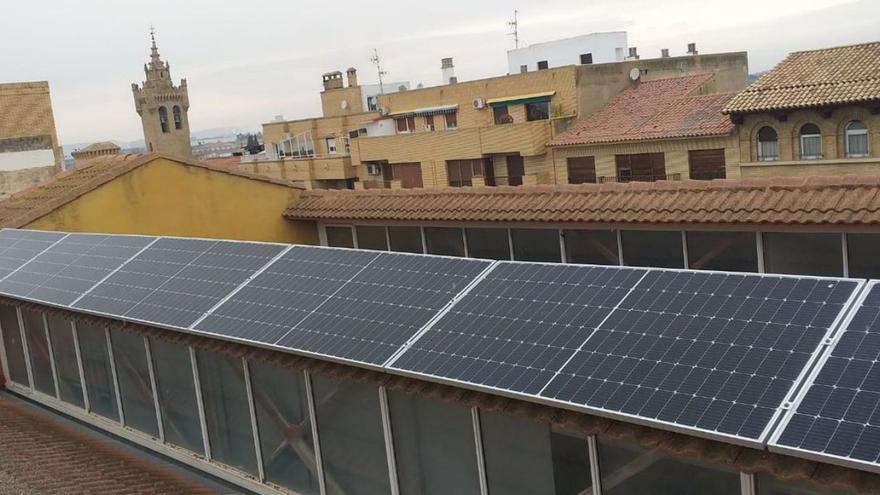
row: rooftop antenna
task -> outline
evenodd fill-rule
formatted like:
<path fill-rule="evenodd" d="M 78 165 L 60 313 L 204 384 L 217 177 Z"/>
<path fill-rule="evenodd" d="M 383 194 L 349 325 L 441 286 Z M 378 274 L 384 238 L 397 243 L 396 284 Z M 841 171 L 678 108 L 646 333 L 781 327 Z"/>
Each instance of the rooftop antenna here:
<path fill-rule="evenodd" d="M 380 94 L 384 94 L 383 76 L 389 73 L 381 69 L 381 60 L 376 49 L 374 47 L 374 54 L 370 57 L 370 61 L 376 66 L 377 70 L 378 77 L 380 89 Z"/>
<path fill-rule="evenodd" d="M 518 10 L 514 10 L 514 15 L 512 20 L 507 22 L 508 27 L 509 27 L 513 30 L 507 34 L 514 37 L 515 44 L 515 48 L 519 49 L 518 25 Z"/>

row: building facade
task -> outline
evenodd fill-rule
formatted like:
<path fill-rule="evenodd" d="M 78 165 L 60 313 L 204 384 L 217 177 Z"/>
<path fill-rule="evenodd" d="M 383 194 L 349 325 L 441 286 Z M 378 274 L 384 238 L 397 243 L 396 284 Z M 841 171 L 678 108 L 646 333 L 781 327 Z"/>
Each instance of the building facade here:
<path fill-rule="evenodd" d="M 113 155 L 117 155 L 121 153 L 121 148 L 113 142 L 108 141 L 91 144 L 82 149 L 76 150 L 71 153 L 72 157 L 78 162 L 102 156 Z"/>
<path fill-rule="evenodd" d="M 162 153 L 187 159 L 192 157 L 188 112 L 189 104 L 187 83 L 185 78 L 181 80 L 179 85 L 175 85 L 171 77 L 170 64 L 161 60 L 155 40 L 155 36 L 151 33 L 152 42 L 150 60 L 144 67 L 145 79 L 140 85 L 132 83 L 132 91 L 136 110 L 142 121 L 146 151 L 150 153 Z"/>
<path fill-rule="evenodd" d="M 45 180 L 61 170 L 63 155 L 61 148 L 58 143 L 48 82 L 23 82 L 21 83 L 0 83 L 0 197 L 16 192 Z"/>
<path fill-rule="evenodd" d="M 627 33 L 624 31 L 614 32 L 592 33 L 575 37 L 533 44 L 507 51 L 508 74 L 513 74 L 558 67 L 569 65 L 621 62 L 627 57 L 628 49 Z"/>

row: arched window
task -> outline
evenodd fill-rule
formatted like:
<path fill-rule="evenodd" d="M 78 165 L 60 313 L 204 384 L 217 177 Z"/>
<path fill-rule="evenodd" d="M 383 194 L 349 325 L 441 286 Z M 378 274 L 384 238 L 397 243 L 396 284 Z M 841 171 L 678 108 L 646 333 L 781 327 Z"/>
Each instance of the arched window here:
<path fill-rule="evenodd" d="M 778 138 L 777 133 L 772 127 L 764 126 L 757 132 L 757 157 L 759 161 L 769 161 L 778 160 L 779 156 Z"/>
<path fill-rule="evenodd" d="M 169 132 L 167 110 L 164 106 L 159 108 L 158 112 L 159 114 L 159 118 L 162 132 L 165 133 Z"/>
<path fill-rule="evenodd" d="M 817 159 L 822 158 L 822 139 L 820 129 L 815 124 L 809 123 L 802 126 L 800 130 L 800 159 Z"/>
<path fill-rule="evenodd" d="M 850 121 L 845 128 L 845 152 L 847 157 L 864 157 L 868 156 L 868 131 L 866 125 L 860 121 Z"/>
<path fill-rule="evenodd" d="M 174 121 L 175 129 L 179 130 L 182 128 L 181 111 L 179 106 L 175 105 L 172 110 L 173 112 L 173 117 Z"/>

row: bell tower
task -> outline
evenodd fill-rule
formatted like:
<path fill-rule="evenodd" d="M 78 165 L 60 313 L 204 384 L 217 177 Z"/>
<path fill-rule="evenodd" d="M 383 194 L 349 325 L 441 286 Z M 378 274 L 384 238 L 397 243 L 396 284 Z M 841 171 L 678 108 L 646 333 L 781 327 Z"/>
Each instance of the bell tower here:
<path fill-rule="evenodd" d="M 132 88 L 136 110 L 142 121 L 146 152 L 158 152 L 183 158 L 192 158 L 188 112 L 189 105 L 187 83 L 185 77 L 177 87 L 171 79 L 169 64 L 161 60 L 156 43 L 154 31 L 151 27 L 151 39 L 152 43 L 149 63 L 144 65 L 145 79 L 141 85 L 133 83 Z"/>

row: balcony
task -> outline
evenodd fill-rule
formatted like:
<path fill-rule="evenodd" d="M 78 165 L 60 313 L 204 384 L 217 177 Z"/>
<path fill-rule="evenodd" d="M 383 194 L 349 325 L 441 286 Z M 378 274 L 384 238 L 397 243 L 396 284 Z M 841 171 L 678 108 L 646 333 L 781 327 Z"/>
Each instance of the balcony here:
<path fill-rule="evenodd" d="M 677 173 L 676 174 L 656 175 L 629 175 L 607 176 L 601 176 L 597 177 L 597 183 L 613 183 L 618 182 L 622 183 L 633 182 L 643 182 L 668 181 L 681 181 L 681 174 Z"/>

